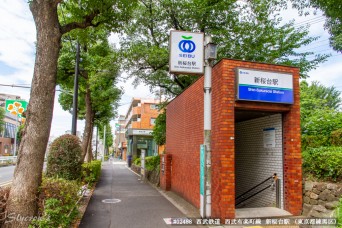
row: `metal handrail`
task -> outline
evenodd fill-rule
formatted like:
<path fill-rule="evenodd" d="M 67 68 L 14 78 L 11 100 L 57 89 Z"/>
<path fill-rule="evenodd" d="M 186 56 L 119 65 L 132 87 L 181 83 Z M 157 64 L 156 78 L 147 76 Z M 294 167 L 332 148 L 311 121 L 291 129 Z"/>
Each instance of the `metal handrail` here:
<path fill-rule="evenodd" d="M 255 186 L 251 188 L 242 194 L 235 198 L 235 199 L 237 202 L 239 198 L 242 198 L 242 200 L 234 205 L 236 206 L 247 200 L 264 191 L 274 185 L 276 181 L 278 178 L 276 173 L 274 173 L 274 174 Z M 269 185 L 255 193 L 250 196 L 246 198 L 244 198 L 245 195 L 255 189 L 260 186 L 266 182 L 270 180 L 271 179 L 275 180 Z"/>

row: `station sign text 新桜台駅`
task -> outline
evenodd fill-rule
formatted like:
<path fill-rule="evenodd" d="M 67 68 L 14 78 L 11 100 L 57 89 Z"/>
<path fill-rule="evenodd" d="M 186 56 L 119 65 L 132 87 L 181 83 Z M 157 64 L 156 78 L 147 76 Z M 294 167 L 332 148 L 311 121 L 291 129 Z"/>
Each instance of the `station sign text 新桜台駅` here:
<path fill-rule="evenodd" d="M 288 73 L 271 72 L 267 71 L 256 70 L 250 69 L 238 68 L 236 69 L 237 79 L 237 99 L 240 100 L 256 101 L 263 102 L 280 103 L 293 104 L 294 99 L 293 94 L 293 78 L 292 74 Z"/>

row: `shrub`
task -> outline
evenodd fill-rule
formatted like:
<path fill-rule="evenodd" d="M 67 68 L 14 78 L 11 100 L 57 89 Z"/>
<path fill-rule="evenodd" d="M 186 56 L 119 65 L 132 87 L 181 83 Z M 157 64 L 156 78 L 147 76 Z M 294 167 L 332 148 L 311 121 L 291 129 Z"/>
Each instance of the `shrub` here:
<path fill-rule="evenodd" d="M 158 155 L 156 156 L 152 156 L 144 158 L 146 159 L 145 162 L 145 168 L 150 171 L 154 170 L 158 168 L 160 164 L 160 156 Z"/>
<path fill-rule="evenodd" d="M 133 164 L 137 166 L 141 166 L 141 158 L 136 158 L 135 160 L 134 158 Z"/>
<path fill-rule="evenodd" d="M 59 178 L 48 178 L 44 177 L 39 192 L 38 204 L 39 208 L 39 213 L 40 219 L 32 221 L 32 227 L 39 227 L 43 228 L 54 227 L 69 227 L 79 213 L 75 205 L 78 200 L 80 187 L 76 181 L 72 181 Z"/>
<path fill-rule="evenodd" d="M 337 208 L 336 213 L 337 223 L 338 221 L 337 227 L 341 227 L 340 228 L 342 227 L 342 198 L 340 198 L 339 202 L 339 206 Z"/>
<path fill-rule="evenodd" d="M 158 154 L 157 156 L 153 156 L 145 157 L 145 169 L 149 170 L 150 171 L 155 170 L 158 166 L 159 168 L 160 161 L 160 157 Z M 137 166 L 141 166 L 141 158 L 136 158 L 138 159 L 135 159 L 133 163 Z"/>
<path fill-rule="evenodd" d="M 84 163 L 82 166 L 82 181 L 91 185 L 96 182 L 97 182 L 101 174 L 101 161 L 99 160 L 94 160 L 89 163 Z"/>
<path fill-rule="evenodd" d="M 336 146 L 342 146 L 342 128 L 337 130 L 336 130 L 331 133 L 331 145 Z"/>
<path fill-rule="evenodd" d="M 304 172 L 309 173 L 320 179 L 331 179 L 335 181 L 341 179 L 342 179 L 342 147 L 321 147 L 317 148 L 309 148 L 303 152 L 303 166 Z"/>
<path fill-rule="evenodd" d="M 58 177 L 70 180 L 74 180 L 79 179 L 81 175 L 82 155 L 82 150 L 79 138 L 77 136 L 66 134 L 68 135 L 63 135 L 58 138 L 54 141 L 50 147 L 47 164 L 47 170 L 46 175 L 49 177 Z"/>
<path fill-rule="evenodd" d="M 315 148 L 325 146 L 329 146 L 329 139 L 327 136 L 319 135 L 302 135 L 301 141 L 302 143 L 302 147 L 303 149 L 310 148 Z"/>

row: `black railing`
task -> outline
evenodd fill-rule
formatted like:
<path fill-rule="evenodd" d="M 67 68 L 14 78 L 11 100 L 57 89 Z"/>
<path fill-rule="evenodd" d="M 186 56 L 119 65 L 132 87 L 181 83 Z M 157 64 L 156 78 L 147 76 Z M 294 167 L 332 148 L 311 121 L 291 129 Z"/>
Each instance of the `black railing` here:
<path fill-rule="evenodd" d="M 279 187 L 279 182 L 276 172 L 275 174 L 267 178 L 263 181 L 256 185 L 240 195 L 235 198 L 235 206 L 237 206 L 249 199 L 259 194 L 269 188 L 273 186 L 276 186 L 277 188 L 277 192 L 276 190 L 277 195 L 276 197 L 277 203 L 277 207 L 279 207 L 280 203 L 278 203 L 278 193 L 280 188 Z M 272 182 L 268 185 L 259 190 L 256 189 L 260 186 L 261 186 L 271 180 L 272 180 Z M 257 190 L 256 192 L 254 191 Z"/>

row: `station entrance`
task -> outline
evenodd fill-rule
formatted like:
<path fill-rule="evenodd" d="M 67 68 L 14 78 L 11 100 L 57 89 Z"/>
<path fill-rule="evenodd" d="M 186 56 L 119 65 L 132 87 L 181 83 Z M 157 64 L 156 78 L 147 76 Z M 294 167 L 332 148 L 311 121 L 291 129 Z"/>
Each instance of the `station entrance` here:
<path fill-rule="evenodd" d="M 300 124 L 299 81 L 299 69 L 295 67 L 228 59 L 223 59 L 213 67 L 212 78 L 212 113 L 210 156 L 210 191 L 201 191 L 200 182 L 204 175 L 200 171 L 200 165 L 201 145 L 204 141 L 203 128 L 203 100 L 203 92 L 204 78 L 200 78 L 167 106 L 166 149 L 167 153 L 162 156 L 163 168 L 160 175 L 160 183 L 162 189 L 176 192 L 197 208 L 201 208 L 201 196 L 207 193 L 208 199 L 206 207 L 211 217 L 223 219 L 261 217 L 259 211 L 268 216 L 280 216 L 271 212 L 276 211 L 285 211 L 293 215 L 300 215 L 302 210 L 302 168 Z M 275 184 L 273 177 L 275 173 L 278 178 Z"/>
<path fill-rule="evenodd" d="M 235 113 L 235 208 L 242 208 L 275 207 L 283 208 L 283 186 L 282 182 L 283 178 L 283 137 L 282 114 L 278 113 L 255 111 L 248 111 L 236 110 Z"/>

